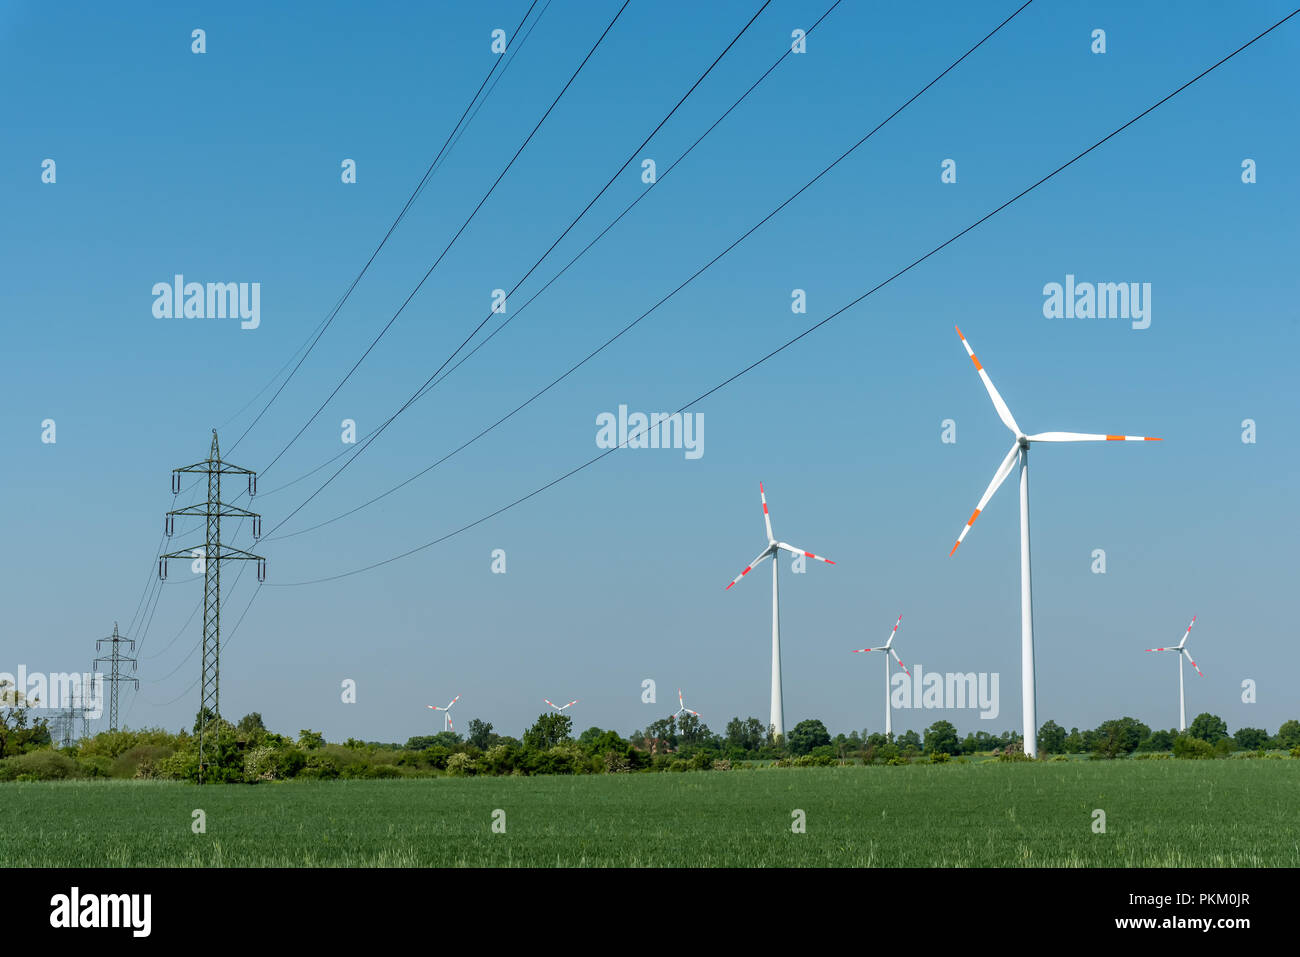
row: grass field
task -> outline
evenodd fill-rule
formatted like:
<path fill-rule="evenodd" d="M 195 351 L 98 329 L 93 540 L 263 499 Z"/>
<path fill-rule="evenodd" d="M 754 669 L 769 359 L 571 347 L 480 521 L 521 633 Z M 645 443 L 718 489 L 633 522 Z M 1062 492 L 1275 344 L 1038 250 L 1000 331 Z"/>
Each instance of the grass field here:
<path fill-rule="evenodd" d="M 1300 866 L 1300 760 L 1020 763 L 788 769 L 699 773 L 267 783 L 255 786 L 196 786 L 162 782 L 110 781 L 8 784 L 0 788 L 0 866 L 1167 866 Z M 191 833 L 192 810 L 206 811 L 206 834 Z M 492 812 L 499 807 L 506 813 L 506 834 L 492 833 Z M 806 812 L 806 834 L 791 833 L 794 809 Z M 1093 809 L 1105 811 L 1106 833 L 1093 833 Z"/>

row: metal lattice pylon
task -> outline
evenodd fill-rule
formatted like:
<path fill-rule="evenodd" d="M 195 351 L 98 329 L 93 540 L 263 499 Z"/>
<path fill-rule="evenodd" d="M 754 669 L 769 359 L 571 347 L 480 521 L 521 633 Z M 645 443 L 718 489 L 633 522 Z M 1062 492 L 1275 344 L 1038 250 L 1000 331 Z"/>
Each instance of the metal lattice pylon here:
<path fill-rule="evenodd" d="M 165 531 L 169 537 L 174 531 L 175 516 L 203 517 L 205 521 L 205 543 L 203 549 L 183 549 L 160 556 L 159 575 L 166 579 L 167 559 L 201 559 L 204 578 L 204 605 L 201 666 L 201 693 L 198 720 L 199 754 L 199 779 L 201 783 L 215 744 L 213 738 L 220 719 L 220 570 L 222 562 L 230 560 L 257 561 L 259 582 L 265 580 L 265 558 L 221 543 L 221 522 L 223 518 L 251 519 L 254 539 L 261 535 L 261 515 L 221 502 L 221 479 L 223 475 L 242 475 L 247 477 L 250 500 L 256 493 L 256 472 L 221 461 L 217 432 L 213 429 L 209 459 L 173 471 L 172 488 L 174 494 L 179 494 L 183 472 L 207 475 L 207 499 L 205 503 L 167 512 Z"/>
<path fill-rule="evenodd" d="M 111 651 L 108 656 L 95 658 L 94 665 L 104 662 L 110 663 L 109 731 L 114 732 L 119 731 L 119 696 L 118 692 L 119 682 L 130 681 L 138 690 L 138 678 L 121 675 L 121 664 L 129 663 L 133 672 L 136 668 L 136 659 L 121 654 L 121 643 L 130 644 L 130 652 L 135 653 L 135 640 L 120 636 L 116 621 L 113 633 L 110 637 L 97 640 L 95 649 L 100 652 L 105 642 L 111 643 Z"/>

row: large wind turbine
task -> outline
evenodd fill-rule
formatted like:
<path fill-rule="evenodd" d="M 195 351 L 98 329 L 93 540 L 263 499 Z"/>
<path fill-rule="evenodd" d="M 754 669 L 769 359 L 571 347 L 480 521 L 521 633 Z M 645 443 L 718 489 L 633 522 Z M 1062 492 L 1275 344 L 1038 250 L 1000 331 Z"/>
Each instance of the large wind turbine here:
<path fill-rule="evenodd" d="M 891 654 L 907 675 L 911 674 L 892 647 L 892 642 L 901 623 L 901 614 L 884 646 L 853 650 L 855 654 L 860 653 L 877 651 L 886 652 L 884 656 L 885 690 L 885 736 L 892 734 L 892 709 L 890 699 L 891 684 L 890 665 Z"/>
<path fill-rule="evenodd" d="M 457 695 L 447 706 L 441 707 L 432 705 L 426 706 L 432 710 L 444 712 L 444 731 L 454 731 L 454 726 L 450 718 L 450 709 L 459 699 L 460 695 Z"/>
<path fill-rule="evenodd" d="M 1183 667 L 1182 663 L 1184 655 L 1199 675 L 1203 676 L 1185 645 L 1196 620 L 1196 616 L 1194 616 L 1183 637 L 1177 646 L 1169 648 L 1147 648 L 1147 652 L 1157 652 L 1172 651 L 1177 654 L 1179 663 L 1180 711 L 1179 732 L 1184 731 L 1186 727 L 1185 704 Z"/>
<path fill-rule="evenodd" d="M 1063 432 L 1047 432 L 1027 436 L 1021 430 L 961 331 L 957 328 L 957 332 L 981 379 L 1000 419 L 1015 437 L 1012 447 L 996 471 L 991 482 L 959 536 L 950 554 L 954 553 L 991 498 L 1008 476 L 1018 461 L 1020 470 L 1021 623 L 1022 627 L 1022 704 L 1024 751 L 1030 757 L 1037 756 L 1037 734 L 1031 585 L 1028 486 L 1027 464 L 1030 444 L 1037 442 L 1122 441 L 1160 441 L 1154 437 Z"/>
<path fill-rule="evenodd" d="M 558 712 L 562 713 L 570 707 L 578 703 L 578 699 L 575 699 L 562 706 L 558 706 L 556 705 L 548 699 L 544 699 L 545 703 L 554 709 Z"/>
<path fill-rule="evenodd" d="M 776 557 L 777 551 L 783 549 L 797 555 L 801 555 L 834 565 L 834 561 L 776 540 L 773 535 L 764 489 L 760 481 L 760 494 L 769 545 L 725 588 L 729 589 L 766 558 L 772 557 L 772 667 L 770 725 L 775 735 L 784 736 L 778 600 L 778 564 Z"/>

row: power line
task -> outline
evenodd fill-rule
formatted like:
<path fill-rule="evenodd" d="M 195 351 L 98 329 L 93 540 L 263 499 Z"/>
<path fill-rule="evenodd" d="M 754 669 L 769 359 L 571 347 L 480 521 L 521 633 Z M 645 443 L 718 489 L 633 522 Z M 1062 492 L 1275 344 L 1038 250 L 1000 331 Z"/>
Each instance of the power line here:
<path fill-rule="evenodd" d="M 643 191 L 596 235 L 585 247 L 470 351 L 434 381 L 427 381 L 415 397 L 415 402 L 420 400 L 490 341 L 544 293 L 642 201 L 776 69 L 792 51 L 788 46 L 781 56 L 723 113 Z M 444 462 L 502 423 L 524 406 L 520 406 L 447 456 L 369 501 L 335 517 L 304 529 L 267 539 L 268 541 L 288 538 L 307 533 L 353 514 L 403 487 Z M 265 496 L 279 492 L 311 476 L 354 449 L 345 447 L 309 471 L 261 495 Z M 839 6 L 842 0 L 837 0 L 805 32 L 805 36 L 811 36 L 817 26 Z M 363 439 L 363 443 L 387 424 L 383 424 Z"/>
<path fill-rule="evenodd" d="M 624 0 L 623 4 L 538 122 L 440 254 L 402 304 L 354 364 L 317 409 L 290 440 L 261 471 L 264 475 L 297 440 L 344 385 L 399 317 L 496 189 L 498 185 L 533 138 L 621 16 L 631 0 Z"/>
<path fill-rule="evenodd" d="M 679 408 L 673 415 L 682 413 L 771 359 L 938 253 L 1059 174 L 1264 37 L 1299 13 L 1297 9 L 1081 152 L 985 215 L 805 330 Z M 492 512 L 436 539 L 384 560 L 343 573 L 299 582 L 271 583 L 277 587 L 294 587 L 337 580 L 387 565 L 433 546 L 471 529 L 549 489 L 601 460 L 648 430 L 648 426 L 628 438 L 531 492 Z"/>
<path fill-rule="evenodd" d="M 770 4 L 771 0 L 765 0 L 762 5 L 642 142 L 634 149 L 606 183 L 517 282 L 506 295 L 507 299 L 523 284 L 604 194 L 642 150 L 694 92 Z M 311 501 L 368 448 L 402 412 L 417 400 L 434 379 L 477 334 L 496 312 L 489 310 L 488 314 L 407 401 L 364 440 L 347 460 L 321 485 L 271 530 L 271 535 Z"/>
<path fill-rule="evenodd" d="M 270 399 L 236 441 L 227 451 L 232 452 L 242 441 L 275 401 L 296 373 L 330 325 L 420 194 L 426 183 L 449 149 L 458 130 L 462 130 L 462 123 L 467 127 L 466 118 L 498 67 L 502 65 L 503 58 L 498 56 L 494 60 L 492 68 L 485 77 L 414 190 L 374 251 L 325 319 L 308 339 L 310 343 L 296 365 Z M 228 421 L 235 419 L 282 374 L 284 370 L 293 359 L 292 355 L 289 360 L 256 396 Z M 515 29 L 516 34 L 522 27 L 539 0 L 533 0 L 521 21 Z M 528 38 L 526 33 L 519 46 Z"/>

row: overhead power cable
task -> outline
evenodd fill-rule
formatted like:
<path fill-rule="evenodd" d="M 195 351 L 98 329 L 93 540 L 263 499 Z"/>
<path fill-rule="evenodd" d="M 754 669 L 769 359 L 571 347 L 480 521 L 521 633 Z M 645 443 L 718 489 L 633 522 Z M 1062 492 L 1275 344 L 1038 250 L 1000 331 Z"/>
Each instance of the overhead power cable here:
<path fill-rule="evenodd" d="M 793 52 L 788 45 L 782 55 L 722 114 L 644 190 L 613 219 L 564 266 L 465 355 L 434 380 L 424 383 L 415 400 L 420 400 L 490 341 L 543 294 L 641 202 L 710 134 Z M 400 489 L 442 463 L 466 447 L 462 446 L 432 465 L 365 503 L 340 515 L 304 529 L 276 536 L 278 540 L 306 533 L 346 517 Z M 277 493 L 309 477 L 353 450 L 346 447 L 312 469 L 278 487 L 260 494 L 264 496 Z M 814 31 L 844 0 L 837 0 L 805 32 L 805 36 L 811 36 Z M 471 440 L 475 440 L 505 421 L 506 416 Z M 371 436 L 363 437 L 363 442 Z"/>
<path fill-rule="evenodd" d="M 542 126 L 617 22 L 631 0 L 625 1 L 537 123 L 483 196 L 402 304 L 330 393 L 289 441 L 261 471 L 264 476 L 293 445 L 347 382 L 404 311 L 457 241 Z"/>
<path fill-rule="evenodd" d="M 324 334 L 399 225 L 458 136 L 468 125 L 467 118 L 505 57 L 495 56 L 491 68 L 444 141 L 438 152 L 393 222 L 362 268 L 322 322 L 276 374 L 243 408 L 228 420 L 226 424 L 238 417 L 275 382 L 298 354 L 303 353 L 293 369 L 261 410 L 227 452 L 232 452 L 256 425 L 285 388 Z M 533 0 L 511 37 L 515 36 L 527 21 L 538 1 Z M 521 49 L 528 36 L 526 33 L 518 45 Z M 484 96 L 479 106 L 488 98 Z"/>
<path fill-rule="evenodd" d="M 561 233 L 544 253 L 514 285 L 507 295 L 507 299 L 541 264 L 604 194 L 642 150 L 684 103 L 769 5 L 772 0 L 766 0 L 763 4 L 643 141 L 634 149 L 606 183 Z M 433 380 L 477 334 L 495 313 L 490 310 L 487 315 L 405 403 L 366 438 L 337 470 L 309 496 L 270 530 L 268 535 L 273 534 L 334 480 L 385 431 L 388 426 L 425 391 Z"/>

